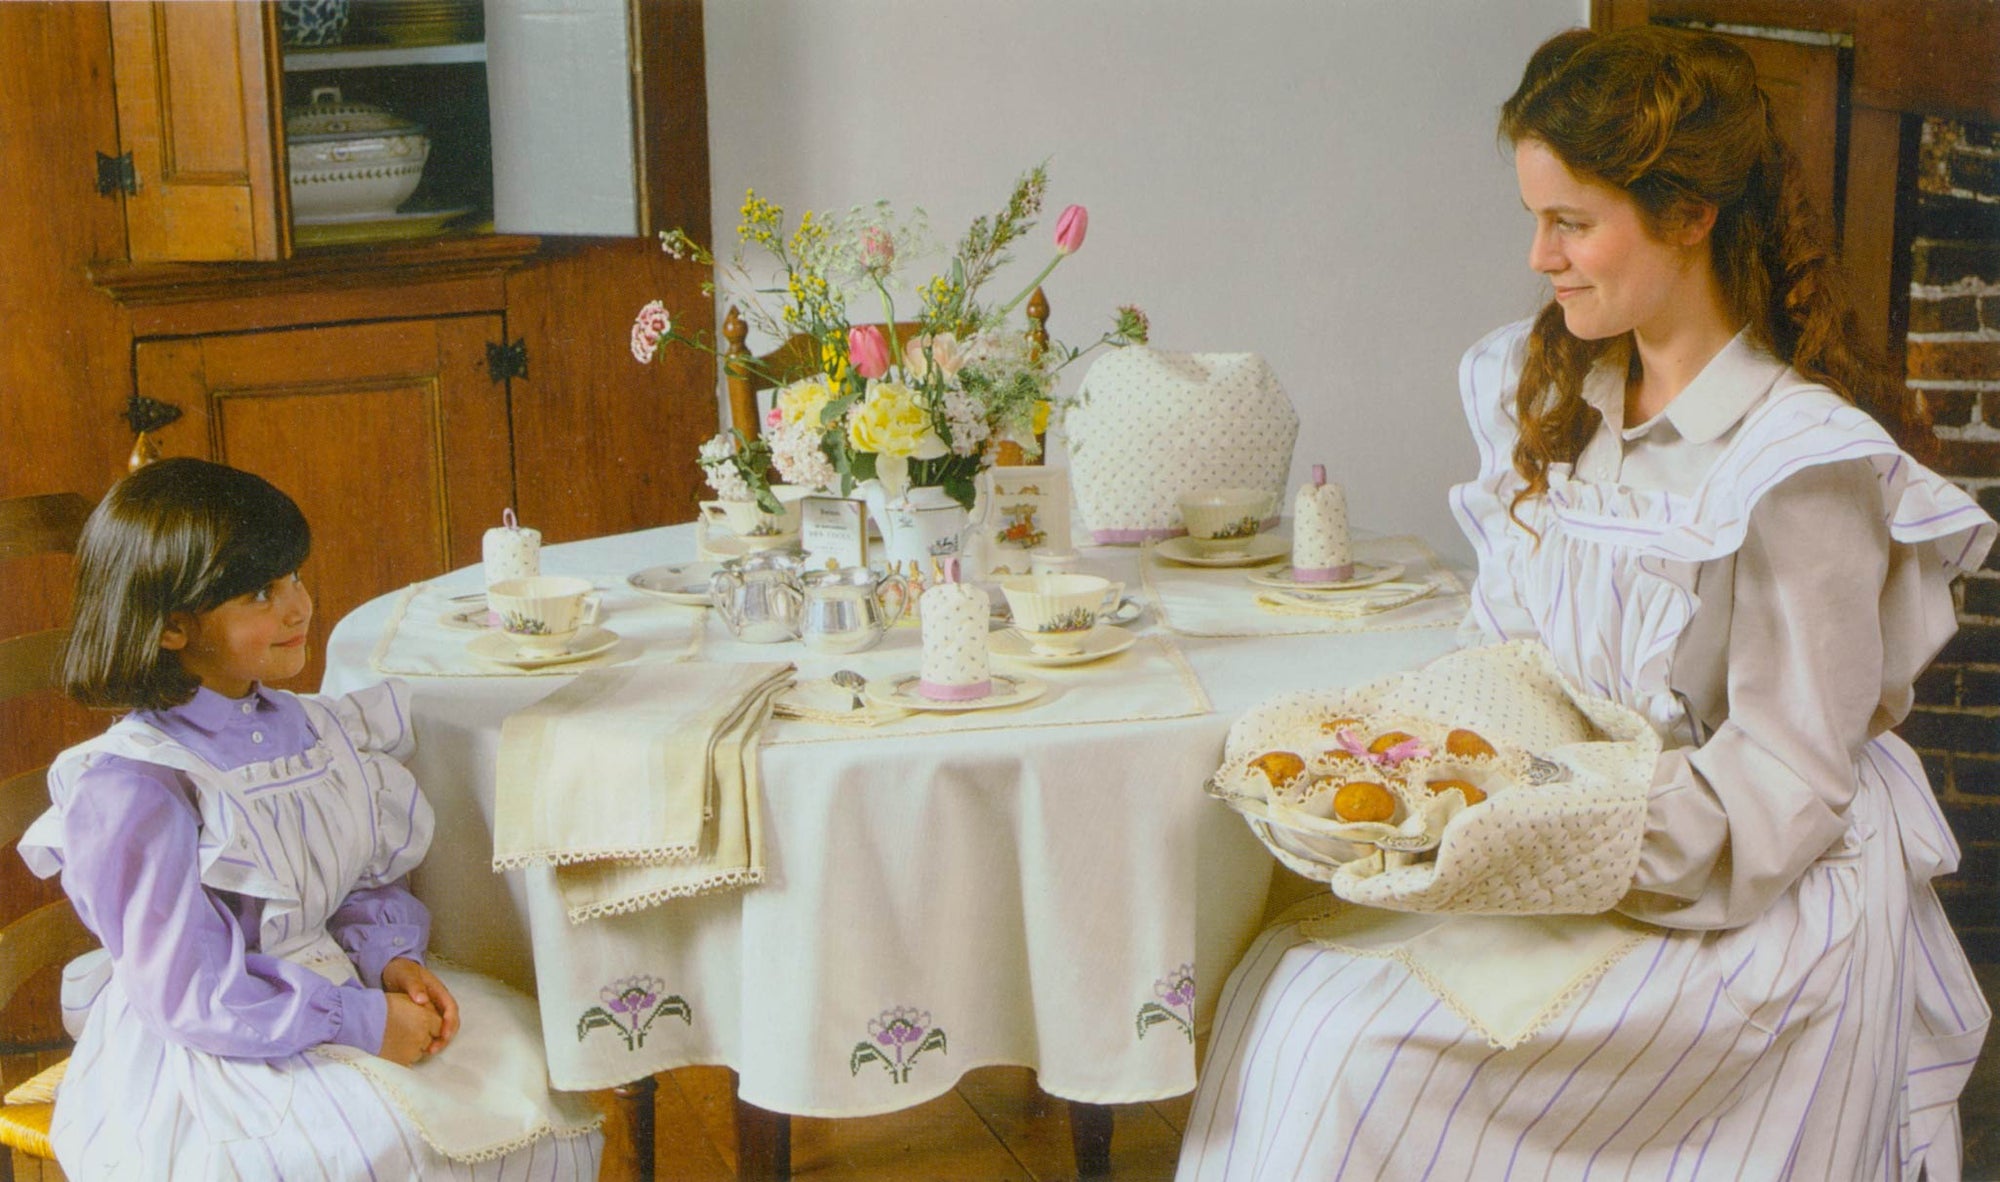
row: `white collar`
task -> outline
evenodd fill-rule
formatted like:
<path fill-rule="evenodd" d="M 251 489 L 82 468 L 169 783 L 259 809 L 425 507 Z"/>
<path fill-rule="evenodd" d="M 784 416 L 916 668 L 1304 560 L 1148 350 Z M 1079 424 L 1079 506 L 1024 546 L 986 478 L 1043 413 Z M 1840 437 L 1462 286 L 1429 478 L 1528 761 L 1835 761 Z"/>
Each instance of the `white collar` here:
<path fill-rule="evenodd" d="M 1747 327 L 1737 333 L 1667 405 L 1661 414 L 1628 431 L 1623 424 L 1624 391 L 1631 346 L 1629 337 L 1602 356 L 1585 377 L 1580 395 L 1603 416 L 1606 424 L 1629 440 L 1643 435 L 1664 418 L 1686 440 L 1699 444 L 1715 440 L 1735 426 L 1771 389 L 1786 369 L 1785 364 L 1750 340 Z"/>

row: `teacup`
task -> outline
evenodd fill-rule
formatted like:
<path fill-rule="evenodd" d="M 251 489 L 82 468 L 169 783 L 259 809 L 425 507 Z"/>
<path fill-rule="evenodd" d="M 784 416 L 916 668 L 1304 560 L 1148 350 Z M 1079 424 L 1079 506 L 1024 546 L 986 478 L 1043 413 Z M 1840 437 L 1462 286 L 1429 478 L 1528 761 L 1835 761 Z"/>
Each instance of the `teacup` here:
<path fill-rule="evenodd" d="M 552 654 L 564 650 L 582 626 L 596 622 L 600 603 L 590 580 L 555 575 L 502 580 L 488 588 L 487 601 L 500 626 L 524 654 Z"/>
<path fill-rule="evenodd" d="M 1198 552 L 1211 556 L 1225 556 L 1245 552 L 1250 539 L 1260 532 L 1273 496 L 1268 490 L 1240 487 L 1195 489 L 1180 497 L 1179 504 L 1189 540 Z"/>
<path fill-rule="evenodd" d="M 1101 615 L 1121 602 L 1125 585 L 1098 576 L 1081 574 L 1051 574 L 1009 577 L 1000 581 L 1015 627 L 1036 653 L 1051 657 L 1079 654 Z"/>
<path fill-rule="evenodd" d="M 778 541 L 797 535 L 800 524 L 800 499 L 809 493 L 810 489 L 789 485 L 774 485 L 771 489 L 785 509 L 779 514 L 768 513 L 755 501 L 699 501 L 699 509 L 710 525 L 724 525 L 737 537 L 751 542 L 762 540 Z"/>

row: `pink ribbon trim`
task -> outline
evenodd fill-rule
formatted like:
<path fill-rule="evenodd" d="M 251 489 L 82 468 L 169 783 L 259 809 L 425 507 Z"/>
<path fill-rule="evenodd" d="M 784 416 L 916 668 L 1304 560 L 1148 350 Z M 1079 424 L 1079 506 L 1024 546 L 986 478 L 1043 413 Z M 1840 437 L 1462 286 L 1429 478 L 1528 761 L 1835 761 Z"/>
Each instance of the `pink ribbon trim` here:
<path fill-rule="evenodd" d="M 1339 566 L 1316 568 L 1310 568 L 1294 566 L 1292 571 L 1294 580 L 1298 582 L 1337 582 L 1352 579 L 1355 568 L 1353 562 Z"/>
<path fill-rule="evenodd" d="M 919 678 L 918 691 L 923 697 L 938 701 L 961 701 L 982 698 L 992 693 L 992 683 L 989 678 L 975 683 L 956 685 L 935 683 Z"/>

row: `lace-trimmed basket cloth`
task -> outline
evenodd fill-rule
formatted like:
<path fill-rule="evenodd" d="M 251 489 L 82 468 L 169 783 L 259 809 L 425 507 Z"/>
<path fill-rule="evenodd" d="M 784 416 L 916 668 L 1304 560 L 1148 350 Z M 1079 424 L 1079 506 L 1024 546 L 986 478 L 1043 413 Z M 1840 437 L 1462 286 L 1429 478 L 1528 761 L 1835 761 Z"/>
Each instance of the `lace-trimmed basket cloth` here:
<path fill-rule="evenodd" d="M 1661 741 L 1642 717 L 1618 703 L 1584 694 L 1559 675 L 1551 652 L 1536 642 L 1519 641 L 1449 654 L 1424 668 L 1347 691 L 1312 691 L 1281 696 L 1250 711 L 1233 726 L 1212 790 L 1241 813 L 1279 860 L 1351 902 L 1398 910 L 1494 915 L 1589 915 L 1609 910 L 1630 888 L 1645 829 L 1646 801 Z M 1452 761 L 1418 756 L 1400 764 L 1379 763 L 1342 774 L 1342 732 L 1376 734 L 1394 728 L 1419 737 L 1453 728 L 1472 730 L 1499 748 L 1491 758 Z M 1331 817 L 1329 781 L 1364 777 L 1391 783 L 1404 795 L 1401 824 L 1344 823 Z M 1309 771 L 1277 787 L 1252 762 L 1270 751 L 1296 752 Z M 1469 807 L 1458 790 L 1433 795 L 1416 779 L 1435 770 L 1481 785 L 1487 799 Z"/>

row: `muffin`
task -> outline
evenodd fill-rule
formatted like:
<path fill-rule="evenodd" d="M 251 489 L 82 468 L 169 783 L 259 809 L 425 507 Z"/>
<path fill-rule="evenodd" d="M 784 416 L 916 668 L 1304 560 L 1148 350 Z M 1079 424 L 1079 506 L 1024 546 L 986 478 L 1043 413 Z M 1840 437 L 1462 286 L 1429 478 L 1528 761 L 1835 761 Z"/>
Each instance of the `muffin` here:
<path fill-rule="evenodd" d="M 1346 822 L 1388 822 L 1393 819 L 1396 809 L 1396 798 L 1384 784 L 1372 781 L 1352 781 L 1340 786 L 1334 794 L 1333 813 L 1338 820 Z"/>
<path fill-rule="evenodd" d="M 1463 728 L 1450 730 L 1446 740 L 1446 750 L 1449 755 L 1464 758 L 1489 757 L 1497 755 L 1496 749 L 1483 737 L 1474 731 Z"/>
<path fill-rule="evenodd" d="M 1287 751 L 1271 751 L 1258 756 L 1249 761 L 1249 765 L 1263 774 L 1272 788 L 1283 787 L 1304 773 L 1306 765 L 1302 757 L 1295 753 Z"/>

